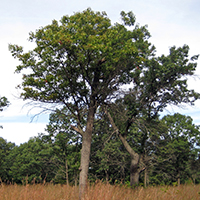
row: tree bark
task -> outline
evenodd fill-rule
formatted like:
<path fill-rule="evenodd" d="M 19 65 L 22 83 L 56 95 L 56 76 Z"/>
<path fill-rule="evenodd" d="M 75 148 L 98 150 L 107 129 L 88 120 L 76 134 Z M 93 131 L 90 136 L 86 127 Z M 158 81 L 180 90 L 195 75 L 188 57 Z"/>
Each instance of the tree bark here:
<path fill-rule="evenodd" d="M 180 185 L 180 173 L 178 173 L 177 184 L 179 187 Z"/>
<path fill-rule="evenodd" d="M 138 185 L 139 181 L 139 179 L 140 171 L 138 166 L 139 164 L 139 155 L 133 157 L 131 154 L 131 159 L 130 174 L 130 184 L 131 186 Z"/>
<path fill-rule="evenodd" d="M 68 165 L 67 158 L 65 162 L 66 172 L 66 184 L 69 185 L 69 181 L 68 170 Z"/>
<path fill-rule="evenodd" d="M 77 187 L 78 179 L 78 174 L 75 174 L 75 180 L 74 181 L 75 187 Z"/>
<path fill-rule="evenodd" d="M 81 158 L 80 172 L 79 183 L 79 199 L 82 199 L 83 196 L 86 188 L 88 173 L 90 157 L 91 145 L 92 139 L 92 135 L 94 120 L 95 108 L 93 107 L 89 109 L 88 114 L 87 122 L 86 126 L 86 130 L 82 135 L 82 141 Z"/>
<path fill-rule="evenodd" d="M 144 186 L 146 189 L 147 185 L 147 181 L 148 177 L 147 173 L 147 169 L 145 167 L 144 174 Z"/>
<path fill-rule="evenodd" d="M 107 168 L 105 171 L 106 177 L 106 182 L 110 181 L 109 180 L 109 176 Z"/>

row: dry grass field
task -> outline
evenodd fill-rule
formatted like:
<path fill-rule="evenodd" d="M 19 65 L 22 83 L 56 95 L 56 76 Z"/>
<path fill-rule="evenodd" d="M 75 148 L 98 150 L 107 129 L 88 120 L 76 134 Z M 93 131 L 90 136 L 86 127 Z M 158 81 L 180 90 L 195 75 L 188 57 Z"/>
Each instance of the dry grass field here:
<path fill-rule="evenodd" d="M 167 186 L 151 187 L 145 188 L 141 187 L 134 189 L 129 188 L 122 186 L 115 186 L 99 182 L 94 185 L 88 187 L 85 195 L 83 200 L 200 200 L 200 185 L 185 185 L 170 187 L 172 186 Z M 78 189 L 79 188 L 65 185 L 42 184 L 28 185 L 23 186 L 17 185 L 6 185 L 0 184 L 0 200 L 78 200 Z"/>

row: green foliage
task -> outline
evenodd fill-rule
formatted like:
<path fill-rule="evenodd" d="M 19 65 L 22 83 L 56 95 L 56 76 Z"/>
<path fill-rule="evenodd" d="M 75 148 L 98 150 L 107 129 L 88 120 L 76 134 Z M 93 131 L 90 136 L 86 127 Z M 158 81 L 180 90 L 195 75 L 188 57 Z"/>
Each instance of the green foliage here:
<path fill-rule="evenodd" d="M 132 158 L 137 157 L 136 154 L 142 158 L 146 157 L 153 152 L 152 148 L 155 149 L 154 144 L 159 137 L 160 131 L 159 129 L 157 132 L 154 125 L 160 126 L 158 119 L 160 113 L 170 104 L 177 105 L 185 103 L 193 105 L 196 100 L 200 98 L 200 94 L 193 90 L 189 90 L 187 84 L 187 76 L 193 75 L 197 66 L 196 60 L 198 59 L 198 54 L 189 59 L 189 47 L 185 45 L 182 47 L 177 48 L 171 46 L 169 55 L 165 56 L 156 57 L 153 53 L 151 55 L 148 51 L 144 51 L 145 58 L 138 64 L 133 77 L 133 87 L 125 95 L 121 95 L 115 102 L 110 105 L 109 111 L 112 115 L 115 123 L 119 131 L 121 140 L 127 150 Z M 141 158 L 138 164 L 146 165 L 145 163 Z M 190 138 L 192 139 L 197 139 L 197 135 Z M 138 172 L 139 166 L 134 170 Z M 152 47 L 152 52 L 156 49 Z"/>
<path fill-rule="evenodd" d="M 200 140 L 199 129 L 200 131 L 200 126 L 193 124 L 193 119 L 189 116 L 185 116 L 178 113 L 175 113 L 173 116 L 167 115 L 162 118 L 162 120 L 169 128 L 169 134 L 171 138 L 174 138 L 184 136 L 191 145 L 196 147 L 199 145 Z"/>
<path fill-rule="evenodd" d="M 66 183 L 67 174 L 69 184 L 77 184 L 80 162 L 80 155 L 81 141 L 78 135 L 74 132 L 70 132 L 68 128 L 69 122 L 61 114 L 59 111 L 50 115 L 50 122 L 47 127 L 49 135 L 42 134 L 35 138 L 31 139 L 26 143 L 16 146 L 12 143 L 8 143 L 2 137 L 0 140 L 0 177 L 5 182 L 13 182 L 21 184 L 25 182 L 43 182 L 45 178 L 46 182 L 62 183 Z M 145 140 L 145 143 L 142 143 L 143 139 L 142 131 L 135 127 L 130 131 L 134 134 L 127 135 L 127 140 L 135 151 L 139 153 L 141 159 L 148 172 L 148 176 L 149 184 L 154 185 L 171 185 L 176 184 L 179 177 L 182 183 L 186 183 L 191 180 L 195 183 L 199 183 L 200 178 L 199 169 L 199 150 L 197 145 L 199 133 L 199 126 L 194 125 L 190 117 L 176 113 L 172 116 L 168 115 L 163 117 L 161 121 L 164 125 L 157 123 L 153 123 L 158 132 L 150 127 L 147 129 L 153 131 L 154 135 Z M 101 118 L 99 114 L 100 118 L 96 120 L 93 133 L 92 148 L 91 158 L 89 172 L 89 181 L 94 182 L 98 179 L 112 183 L 128 184 L 129 174 L 130 157 L 118 138 L 110 126 L 106 118 Z M 140 181 L 141 185 L 143 181 L 144 175 L 141 172 Z M 75 137 L 73 141 L 69 138 Z"/>
<path fill-rule="evenodd" d="M 11 177 L 10 177 L 8 172 L 9 168 L 9 165 L 7 161 L 7 158 L 15 146 L 15 144 L 10 142 L 8 142 L 1 137 L 0 138 L 0 176 L 1 180 L 5 182 L 10 181 L 11 181 Z"/>
<path fill-rule="evenodd" d="M 3 107 L 5 107 L 9 105 L 9 102 L 6 97 L 0 97 L 0 111 L 3 111 Z"/>
<path fill-rule="evenodd" d="M 91 157 L 90 167 L 89 174 L 89 178 L 91 181 L 95 181 L 97 179 L 108 181 L 111 183 L 115 183 L 117 180 L 123 183 L 128 180 L 129 176 L 128 174 L 129 168 L 129 157 L 119 139 L 113 131 L 111 127 L 109 127 L 109 124 L 106 118 L 102 118 L 97 120 L 94 127 L 92 144 Z"/>
<path fill-rule="evenodd" d="M 0 112 L 3 111 L 3 107 L 5 107 L 9 106 L 9 102 L 6 97 L 0 97 Z M 3 128 L 1 125 L 0 128 Z"/>
<path fill-rule="evenodd" d="M 116 179 L 117 180 L 125 181 L 127 170 L 127 155 L 124 151 L 122 146 L 118 138 L 114 135 L 110 129 L 106 120 L 101 117 L 102 113 L 98 112 L 99 117 L 96 121 L 94 126 L 93 135 L 92 145 L 90 166 L 89 171 L 89 180 L 94 181 L 97 179 L 108 180 L 114 183 Z M 77 177 L 79 173 L 80 159 L 80 155 L 81 139 L 79 135 L 75 132 L 70 130 L 70 125 L 73 121 L 73 118 L 65 112 L 58 110 L 50 115 L 50 121 L 47 126 L 47 130 L 50 135 L 43 135 L 43 140 L 49 143 L 52 147 L 54 152 L 54 156 L 52 161 L 57 167 L 58 165 L 58 170 L 55 176 L 54 181 L 56 183 L 62 183 L 66 182 L 66 160 L 68 167 L 68 175 L 69 183 L 72 184 L 77 181 Z"/>
<path fill-rule="evenodd" d="M 8 172 L 10 176 L 11 177 L 12 177 L 14 182 L 19 183 L 23 183 L 26 179 L 29 183 L 33 181 L 38 182 L 43 182 L 43 180 L 50 181 L 52 180 L 53 176 L 53 172 L 55 168 L 49 161 L 51 157 L 52 151 L 49 145 L 47 144 L 43 144 L 41 140 L 38 137 L 31 139 L 26 143 L 20 145 L 19 147 L 17 146 L 14 148 L 7 158 L 7 162 L 10 163 L 10 168 Z"/>
<path fill-rule="evenodd" d="M 103 118 L 102 117 L 103 112 L 98 111 L 98 117 L 95 121 L 93 133 L 90 167 L 89 168 L 89 180 L 93 182 L 97 179 L 109 181 L 113 183 L 117 180 L 123 182 L 128 179 L 128 168 L 127 164 L 129 163 L 127 155 L 128 156 L 120 142 L 109 126 L 107 119 Z M 50 121 L 47 127 L 48 135 L 43 135 L 42 137 L 44 142 L 47 143 L 52 147 L 54 156 L 52 158 L 51 162 L 58 167 L 58 169 L 53 180 L 56 183 L 66 183 L 66 163 L 68 168 L 68 180 L 71 185 L 77 182 L 77 177 L 79 173 L 80 159 L 80 150 L 82 143 L 80 136 L 75 132 L 70 130 L 70 125 L 73 121 L 73 118 L 68 113 L 63 111 L 64 107 L 62 110 L 58 110 L 50 115 Z"/>
<path fill-rule="evenodd" d="M 146 53 L 151 54 L 150 45 L 146 40 L 151 36 L 145 27 L 134 26 L 135 17 L 132 12 L 127 13 L 123 12 L 121 13 L 123 24 L 131 26 L 133 30 L 129 30 L 123 25 L 118 23 L 111 25 L 110 19 L 108 19 L 105 12 L 94 12 L 90 8 L 80 13 L 78 12 L 71 16 L 65 16 L 58 22 L 54 19 L 51 25 L 38 29 L 35 33 L 31 31 L 29 40 L 36 43 L 36 48 L 26 53 L 23 52 L 23 48 L 17 45 L 8 45 L 13 56 L 21 61 L 21 65 L 17 67 L 16 72 L 20 73 L 24 69 L 32 69 L 29 74 L 23 76 L 23 82 L 21 86 L 24 92 L 20 95 L 25 99 L 30 99 L 42 102 L 52 103 L 64 103 L 72 113 L 75 109 L 80 114 L 84 106 L 95 101 L 98 105 L 105 101 L 108 96 L 112 95 L 114 91 L 117 91 L 122 84 L 126 84 L 131 82 L 132 78 L 137 71 L 137 67 L 144 59 Z"/>
<path fill-rule="evenodd" d="M 191 180 L 192 180 L 194 184 L 200 184 L 200 173 L 199 169 L 200 165 L 200 159 L 199 148 L 198 151 L 197 155 L 191 157 L 189 163 L 190 161 L 189 165 L 190 163 L 190 174 Z"/>
<path fill-rule="evenodd" d="M 191 164 L 190 166 L 191 158 L 194 163 L 196 159 L 195 152 L 195 148 L 197 151 L 198 147 L 197 145 L 199 142 L 199 126 L 194 125 L 192 121 L 193 121 L 191 117 L 182 115 L 177 113 L 172 116 L 168 115 L 162 118 L 163 123 L 167 125 L 168 129 L 168 132 L 164 132 L 160 135 L 160 139 L 157 144 L 157 149 L 156 154 L 157 158 L 155 166 L 153 173 L 154 179 L 153 176 L 151 181 L 158 184 L 158 183 L 162 182 L 166 184 L 171 184 L 179 179 L 183 183 L 191 177 Z"/>
<path fill-rule="evenodd" d="M 81 143 L 80 145 L 81 140 L 80 136 L 76 132 L 71 130 L 70 127 L 71 123 L 73 123 L 73 118 L 67 113 L 67 109 L 65 107 L 61 110 L 58 110 L 50 115 L 50 121 L 48 125 L 46 130 L 48 133 L 48 135 L 43 135 L 42 138 L 44 142 L 49 144 L 51 146 L 52 150 L 53 156 L 51 159 L 52 164 L 56 166 L 59 169 L 55 172 L 55 176 L 53 180 L 56 183 L 66 183 L 77 184 L 78 174 L 79 174 L 80 160 L 80 153 Z"/>
<path fill-rule="evenodd" d="M 171 46 L 169 55 L 165 56 L 163 55 L 159 57 L 152 56 L 147 59 L 139 66 L 140 74 L 136 77 L 134 77 L 134 86 L 130 92 L 124 100 L 130 110 L 131 116 L 141 115 L 141 112 L 151 118 L 158 115 L 166 106 L 171 104 L 176 105 L 183 103 L 188 103 L 194 106 L 194 102 L 200 97 L 199 93 L 198 93 L 193 90 L 189 90 L 187 86 L 187 76 L 193 75 L 196 69 L 197 65 L 196 61 L 198 58 L 198 56 L 194 56 L 189 59 L 189 48 L 186 44 L 182 47 L 177 48 Z"/>

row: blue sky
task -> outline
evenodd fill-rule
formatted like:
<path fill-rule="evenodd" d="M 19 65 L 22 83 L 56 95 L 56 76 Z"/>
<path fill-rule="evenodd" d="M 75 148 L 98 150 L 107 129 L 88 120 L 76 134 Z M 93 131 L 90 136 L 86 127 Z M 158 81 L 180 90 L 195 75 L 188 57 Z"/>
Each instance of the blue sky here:
<path fill-rule="evenodd" d="M 200 0 L 170 0 L 166 1 L 162 0 L 112 0 L 87 0 L 83 1 L 79 0 L 34 0 L 30 1 L 24 0 L 7 0 L 1 2 L 0 11 L 0 53 L 1 57 L 0 62 L 0 95 L 8 97 L 11 104 L 5 111 L 0 113 L 0 125 L 4 125 L 4 129 L 0 130 L 0 137 L 19 144 L 28 141 L 29 137 L 35 136 L 39 133 L 44 132 L 45 127 L 48 122 L 48 115 L 41 115 L 30 124 L 31 117 L 41 111 L 37 108 L 30 111 L 31 107 L 23 106 L 26 102 L 19 99 L 20 92 L 14 88 L 21 82 L 21 74 L 14 74 L 16 66 L 20 63 L 13 58 L 8 50 L 8 43 L 24 46 L 25 51 L 31 49 L 34 45 L 27 41 L 29 31 L 34 31 L 40 27 L 50 24 L 53 19 L 59 20 L 64 15 L 71 15 L 75 12 L 84 10 L 89 7 L 96 11 L 106 11 L 113 23 L 120 20 L 120 13 L 122 10 L 127 11 L 132 11 L 136 16 L 137 22 L 141 25 L 147 25 L 152 37 L 150 40 L 157 48 L 157 54 L 168 54 L 169 48 L 174 45 L 179 46 L 186 44 L 190 45 L 191 55 L 200 54 Z M 200 103 L 199 100 L 194 108 L 188 107 L 185 109 L 169 108 L 170 114 L 177 112 L 191 116 L 196 124 L 200 124 Z M 196 79 L 189 79 L 189 88 L 200 92 L 199 79 L 196 75 Z M 197 75 L 200 75 L 200 62 L 198 61 Z"/>

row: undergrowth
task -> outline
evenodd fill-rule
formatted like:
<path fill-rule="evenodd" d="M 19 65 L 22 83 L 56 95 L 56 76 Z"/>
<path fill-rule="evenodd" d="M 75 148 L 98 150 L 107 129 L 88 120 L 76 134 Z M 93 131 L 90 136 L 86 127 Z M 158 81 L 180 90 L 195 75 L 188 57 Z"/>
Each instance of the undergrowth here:
<path fill-rule="evenodd" d="M 87 187 L 87 190 L 83 199 L 84 200 L 195 200 L 200 199 L 200 185 L 192 185 L 170 186 L 165 186 L 149 187 L 145 188 L 141 187 L 135 188 L 130 188 L 123 186 L 115 185 L 111 185 L 108 183 L 103 183 L 99 181 Z M 43 184 L 34 184 L 18 185 L 14 184 L 7 185 L 2 183 L 0 186 L 0 200 L 78 200 L 78 187 L 72 186 L 63 185 Z"/>

